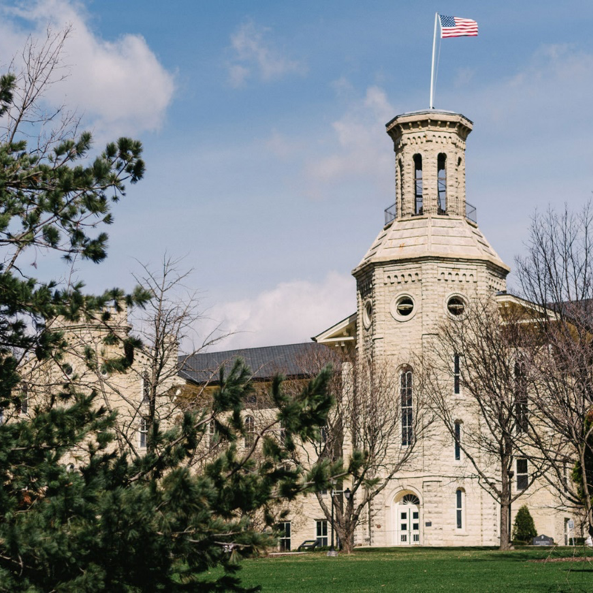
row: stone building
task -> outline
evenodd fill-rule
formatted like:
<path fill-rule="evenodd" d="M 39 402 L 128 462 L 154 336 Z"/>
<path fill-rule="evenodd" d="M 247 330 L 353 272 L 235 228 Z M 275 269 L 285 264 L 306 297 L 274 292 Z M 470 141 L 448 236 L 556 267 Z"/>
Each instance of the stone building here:
<path fill-rule="evenodd" d="M 321 357 L 329 359 L 336 350 L 354 356 L 358 367 L 369 361 L 393 370 L 396 379 L 392 391 L 393 406 L 401 406 L 393 435 L 393 455 L 401 453 L 412 441 L 412 410 L 417 388 L 415 362 L 433 344 L 441 322 L 462 315 L 470 299 L 495 295 L 500 302 L 515 298 L 506 294 L 506 276 L 510 271 L 478 228 L 475 208 L 466 201 L 465 176 L 465 149 L 473 123 L 461 114 L 431 110 L 398 115 L 387 124 L 387 132 L 394 142 L 396 201 L 386 212 L 385 224 L 353 273 L 357 284 L 357 311 L 318 334 L 310 343 L 200 354 L 188 357 L 162 356 L 161 380 L 151 380 L 159 363 L 149 351 L 138 350 L 127 374 L 109 374 L 99 363 L 91 370 L 78 353 L 92 345 L 96 362 L 126 353 L 105 345 L 101 332 L 87 324 L 67 327 L 73 357 L 68 365 L 28 365 L 29 384 L 37 383 L 37 391 L 65 379 L 73 372 L 83 384 L 97 391 L 106 407 L 119 411 L 118 438 L 122 446 L 141 454 L 146 445 L 146 404 L 153 396 L 167 403 L 156 411 L 163 423 L 176 416 L 175 398 L 191 397 L 193 388 L 215 383 L 218 370 L 240 356 L 250 365 L 261 388 L 279 371 L 295 382 L 310 376 Z M 500 508 L 478 482 L 474 472 L 447 430 L 436 423 L 431 433 L 418 438 L 413 455 L 372 502 L 354 534 L 354 545 L 393 546 L 498 546 Z M 281 549 L 294 549 L 305 540 L 318 540 L 321 545 L 330 545 L 330 522 L 314 494 L 301 498 L 290 507 L 280 542 Z M 515 506 L 528 504 L 538 530 L 563 544 L 578 534 L 571 526 L 572 514 L 563 511 L 557 496 L 543 484 L 534 483 Z M 450 398 L 459 408 L 459 425 L 472 420 L 464 406 L 464 391 L 452 380 Z M 113 316 L 111 329 L 124 340 L 130 329 L 124 312 Z M 515 491 L 524 489 L 529 467 L 517 459 L 513 487 Z M 270 412 L 255 409 L 246 411 L 245 425 L 257 432 L 257 415 Z M 327 507 L 333 499 L 330 491 L 319 494 Z M 159 393 L 146 391 L 149 384 L 158 385 Z M 171 342 L 169 352 L 176 352 L 176 344 Z M 344 452 L 347 456 L 349 444 L 346 438 Z"/>
<path fill-rule="evenodd" d="M 466 201 L 465 166 L 466 141 L 472 129 L 473 123 L 461 114 L 435 110 L 402 114 L 387 123 L 387 132 L 394 142 L 396 203 L 386 210 L 385 224 L 361 261 L 352 272 L 357 282 L 357 312 L 314 337 L 316 342 L 338 350 L 356 352 L 357 361 L 371 360 L 395 368 L 401 379 L 393 395 L 393 405 L 402 405 L 399 390 L 406 388 L 409 397 L 414 398 L 414 361 L 429 346 L 443 320 L 462 315 L 469 299 L 497 295 L 498 300 L 513 299 L 506 292 L 506 277 L 510 269 L 500 258 L 479 229 L 475 208 Z M 355 544 L 382 546 L 418 545 L 441 546 L 479 546 L 498 545 L 500 508 L 480 485 L 474 473 L 446 429 L 437 427 L 429 437 L 420 439 L 414 459 L 404 467 L 374 501 L 355 534 Z M 535 483 L 516 505 L 528 504 L 538 530 L 563 544 L 576 534 L 569 529 L 572 517 L 569 512 L 562 512 L 557 496 L 542 484 Z M 287 536 L 281 542 L 283 548 L 296 548 L 303 540 L 316 539 L 326 546 L 329 542 L 328 521 L 314 496 L 309 496 L 296 505 L 285 526 Z M 512 488 L 523 489 L 528 468 L 518 459 Z M 450 395 L 459 405 L 460 427 L 464 420 L 464 393 L 452 382 Z M 268 369 L 278 368 L 274 361 L 286 347 L 270 347 L 266 352 Z M 406 445 L 405 430 L 409 419 L 402 410 L 401 418 L 402 444 Z M 256 349 L 232 352 L 250 359 Z M 199 355 L 191 363 L 197 369 L 207 361 Z M 217 358 L 224 359 L 226 353 L 218 353 Z"/>

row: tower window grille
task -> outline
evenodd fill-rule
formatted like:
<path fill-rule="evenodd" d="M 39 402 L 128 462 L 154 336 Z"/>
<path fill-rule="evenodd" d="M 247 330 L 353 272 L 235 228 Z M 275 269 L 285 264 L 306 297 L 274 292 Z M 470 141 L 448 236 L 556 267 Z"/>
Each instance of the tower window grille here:
<path fill-rule="evenodd" d="M 402 160 L 400 158 L 399 163 L 399 184 L 400 206 L 400 216 L 403 216 L 405 211 L 404 210 L 404 169 Z M 397 213 L 397 207 L 396 210 Z"/>
<path fill-rule="evenodd" d="M 415 170 L 415 205 L 414 214 L 419 215 L 423 214 L 423 180 L 422 161 L 422 157 L 419 153 L 413 156 L 414 160 Z"/>
<path fill-rule="evenodd" d="M 446 154 L 440 153 L 438 156 L 437 178 L 438 194 L 438 214 L 442 215 L 447 213 L 447 187 L 446 164 Z"/>

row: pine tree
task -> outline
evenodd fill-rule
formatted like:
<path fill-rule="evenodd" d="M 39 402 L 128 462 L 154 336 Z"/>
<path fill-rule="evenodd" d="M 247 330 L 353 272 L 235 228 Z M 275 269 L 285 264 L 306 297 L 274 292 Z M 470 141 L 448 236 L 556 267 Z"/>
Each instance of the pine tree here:
<path fill-rule="evenodd" d="M 329 468 L 322 464 L 308 471 L 286 464 L 296 440 L 314 440 L 332 404 L 327 388 L 331 370 L 325 369 L 295 396 L 285 394 L 281 376 L 276 379 L 269 394 L 275 423 L 284 427 L 282 440 L 264 433 L 256 444 L 257 455 L 238 455 L 238 444 L 246 435 L 242 412 L 253 391 L 250 371 L 240 360 L 222 375 L 206 409 L 182 414 L 179 423 L 164 431 L 156 422 L 151 428 L 151 452 L 131 458 L 113 446 L 115 416 L 99 405 L 95 393 L 81 391 L 68 379 L 56 387 L 47 401 L 23 414 L 23 365 L 29 359 L 63 361 L 65 335 L 51 325 L 52 320 L 107 322 L 121 304 L 142 305 L 150 295 L 139 289 L 128 295 L 115 289 L 98 296 L 85 294 L 83 284 L 65 285 L 28 278 L 21 264 L 23 254 L 46 250 L 61 253 L 68 262 L 77 257 L 100 263 L 106 256 L 107 234 L 98 228 L 112 222 L 111 203 L 124 195 L 126 182 L 136 183 L 144 174 L 141 143 L 124 138 L 110 144 L 98 157 L 90 159 L 91 135 L 87 133 L 58 138 L 30 148 L 25 135 L 19 136 L 18 127 L 26 119 L 14 104 L 15 76 L 0 77 L 0 114 L 11 123 L 0 144 L 0 247 L 3 257 L 0 266 L 0 407 L 8 419 L 0 427 L 0 591 L 206 591 L 243 591 L 237 575 L 237 560 L 272 543 L 274 532 L 261 530 L 259 525 L 274 525 L 274 503 L 293 498 L 304 490 L 321 488 L 327 481 Z M 214 418 L 223 447 L 196 471 L 189 467 Z M 66 460 L 75 448 L 79 460 L 74 470 Z M 209 570 L 220 566 L 218 577 L 208 575 Z M 119 338 L 107 332 L 105 341 Z M 125 356 L 118 367 L 125 372 Z"/>
<path fill-rule="evenodd" d="M 529 544 L 533 538 L 537 536 L 537 533 L 533 519 L 527 506 L 523 505 L 519 509 L 515 518 L 512 535 L 513 542 L 516 544 Z"/>

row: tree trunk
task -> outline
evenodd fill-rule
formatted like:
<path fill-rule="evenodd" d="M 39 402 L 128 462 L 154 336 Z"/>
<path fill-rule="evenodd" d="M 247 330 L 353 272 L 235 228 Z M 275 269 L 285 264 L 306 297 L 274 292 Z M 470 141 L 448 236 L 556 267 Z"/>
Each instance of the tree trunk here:
<path fill-rule="evenodd" d="M 503 461 L 502 466 L 501 476 L 502 480 L 501 497 L 500 520 L 500 550 L 508 550 L 512 548 L 510 541 L 510 518 L 511 480 L 507 468 L 508 464 Z"/>
<path fill-rule="evenodd" d="M 354 526 L 348 526 L 343 529 L 336 530 L 340 539 L 341 550 L 347 554 L 352 554 L 353 550 L 353 536 Z"/>
<path fill-rule="evenodd" d="M 507 502 L 502 502 L 500 512 L 501 512 L 500 519 L 500 543 L 499 550 L 508 550 L 512 548 L 510 541 L 510 504 Z"/>

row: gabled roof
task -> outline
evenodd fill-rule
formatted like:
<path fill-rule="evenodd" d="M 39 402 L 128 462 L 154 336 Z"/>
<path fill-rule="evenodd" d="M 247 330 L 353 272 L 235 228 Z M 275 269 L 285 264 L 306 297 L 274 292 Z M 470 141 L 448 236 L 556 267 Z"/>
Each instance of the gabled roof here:
<path fill-rule="evenodd" d="M 356 329 L 357 313 L 355 312 L 312 338 L 316 342 L 323 344 L 337 346 L 343 346 L 356 341 Z"/>
<path fill-rule="evenodd" d="M 296 378 L 308 376 L 318 372 L 320 360 L 336 360 L 336 355 L 327 346 L 313 342 L 304 343 L 275 346 L 230 350 L 219 352 L 198 353 L 190 356 L 179 356 L 178 360 L 179 368 L 179 376 L 192 382 L 201 384 L 218 381 L 220 369 L 223 365 L 228 372 L 237 358 L 242 358 L 252 371 L 254 380 L 267 380 L 280 373 L 289 378 Z"/>

